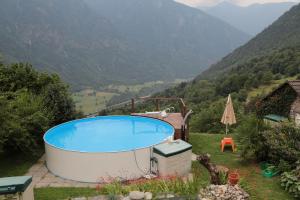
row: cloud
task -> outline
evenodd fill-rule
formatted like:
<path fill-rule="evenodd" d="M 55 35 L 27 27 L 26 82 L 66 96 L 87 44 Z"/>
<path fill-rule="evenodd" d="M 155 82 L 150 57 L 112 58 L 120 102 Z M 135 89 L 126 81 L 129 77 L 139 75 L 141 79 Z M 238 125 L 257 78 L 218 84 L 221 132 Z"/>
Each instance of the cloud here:
<path fill-rule="evenodd" d="M 197 6 L 212 6 L 217 4 L 221 2 L 223 0 L 175 0 L 175 1 L 186 4 L 190 6 L 196 7 Z"/>
<path fill-rule="evenodd" d="M 271 3 L 288 2 L 300 2 L 300 0 L 226 0 L 228 1 L 241 6 L 247 6 L 256 3 Z M 225 0 L 175 0 L 175 1 L 189 5 L 194 7 L 197 6 L 212 6 L 217 4 Z"/>

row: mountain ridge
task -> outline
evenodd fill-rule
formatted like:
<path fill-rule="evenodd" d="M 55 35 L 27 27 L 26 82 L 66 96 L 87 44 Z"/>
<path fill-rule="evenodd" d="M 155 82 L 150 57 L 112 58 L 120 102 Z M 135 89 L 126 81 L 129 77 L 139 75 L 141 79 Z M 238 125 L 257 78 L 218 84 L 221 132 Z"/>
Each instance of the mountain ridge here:
<path fill-rule="evenodd" d="M 0 50 L 8 61 L 15 61 L 30 62 L 40 70 L 45 71 L 55 72 L 61 75 L 65 81 L 72 84 L 73 88 L 100 87 L 106 84 L 116 83 L 120 84 L 125 83 L 131 84 L 148 81 L 178 78 L 190 78 L 201 72 L 204 68 L 217 61 L 223 56 L 248 40 L 249 36 L 215 18 L 195 9 L 170 1 L 155 0 L 149 1 L 124 0 L 120 1 L 100 1 L 106 7 L 99 12 L 95 11 L 93 6 L 86 1 L 70 0 L 47 0 L 43 1 L 33 0 L 2 0 L 0 4 L 0 24 L 2 28 L 0 32 Z M 109 10 L 113 13 L 109 17 L 105 10 Z"/>
<path fill-rule="evenodd" d="M 262 56 L 267 54 L 272 51 L 287 47 L 292 47 L 300 45 L 300 14 L 300 3 L 290 9 L 291 10 L 283 15 L 275 22 L 244 45 L 238 48 L 231 53 L 226 56 L 220 61 L 212 66 L 197 77 L 199 80 L 202 77 L 214 77 L 218 74 L 222 73 L 231 69 L 235 67 L 239 64 L 246 61 L 258 56 Z"/>
<path fill-rule="evenodd" d="M 224 1 L 212 7 L 198 7 L 198 8 L 211 15 L 223 20 L 228 23 L 232 25 L 238 29 L 246 33 L 254 36 L 265 29 L 293 6 L 297 4 L 294 2 L 282 2 L 266 3 L 260 4 L 258 3 L 247 6 L 239 6 L 228 1 Z"/>

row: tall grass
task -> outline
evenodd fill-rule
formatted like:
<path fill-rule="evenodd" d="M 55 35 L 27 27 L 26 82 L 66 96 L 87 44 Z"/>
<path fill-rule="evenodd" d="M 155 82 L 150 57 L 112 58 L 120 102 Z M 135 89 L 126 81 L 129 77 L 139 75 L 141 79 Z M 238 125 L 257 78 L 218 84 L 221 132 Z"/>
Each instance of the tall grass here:
<path fill-rule="evenodd" d="M 147 180 L 130 181 L 124 184 L 118 181 L 114 181 L 113 183 L 107 184 L 99 188 L 100 192 L 104 194 L 111 195 L 127 195 L 131 191 L 138 191 L 151 192 L 154 197 L 159 195 L 166 194 L 173 194 L 177 196 L 182 196 L 189 197 L 193 198 L 198 192 L 200 188 L 206 186 L 207 182 L 201 178 L 200 169 L 193 167 L 193 178 L 189 180 L 185 178 L 185 179 L 178 177 L 172 176 L 174 177 L 164 177 Z"/>

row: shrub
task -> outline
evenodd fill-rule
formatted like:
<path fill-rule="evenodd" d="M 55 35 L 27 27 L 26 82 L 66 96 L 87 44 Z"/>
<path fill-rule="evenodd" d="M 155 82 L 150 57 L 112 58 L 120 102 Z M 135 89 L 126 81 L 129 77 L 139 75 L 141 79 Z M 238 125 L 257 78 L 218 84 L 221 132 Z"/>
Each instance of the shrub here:
<path fill-rule="evenodd" d="M 281 186 L 284 187 L 285 190 L 292 194 L 295 198 L 299 198 L 300 196 L 300 166 L 298 161 L 298 166 L 293 171 L 289 172 L 284 172 L 281 176 Z"/>
<path fill-rule="evenodd" d="M 295 167 L 294 164 L 299 159 L 300 155 L 300 129 L 296 127 L 292 124 L 283 124 L 279 126 L 272 128 L 268 127 L 264 124 L 262 120 L 258 119 L 254 116 L 247 116 L 243 121 L 237 129 L 237 135 L 238 139 L 242 145 L 241 150 L 241 154 L 243 158 L 247 158 L 254 157 L 259 161 L 268 161 L 276 165 L 280 165 L 281 170 L 286 170 L 289 168 Z"/>
<path fill-rule="evenodd" d="M 257 152 L 264 148 L 261 138 L 261 132 L 267 128 L 267 127 L 264 126 L 263 121 L 257 118 L 253 115 L 250 115 L 243 118 L 241 123 L 237 128 L 236 130 L 237 134 L 237 138 L 241 144 L 241 156 L 245 159 L 249 159 L 254 157 L 257 156 Z"/>
<path fill-rule="evenodd" d="M 281 159 L 285 161 L 294 167 L 295 163 L 300 157 L 300 151 L 299 147 L 300 137 L 300 129 L 296 127 L 292 124 L 283 124 L 283 125 L 275 127 L 271 129 L 261 132 L 261 138 L 264 148 L 257 152 L 258 157 L 262 157 L 266 160 L 268 160 L 278 165 Z"/>

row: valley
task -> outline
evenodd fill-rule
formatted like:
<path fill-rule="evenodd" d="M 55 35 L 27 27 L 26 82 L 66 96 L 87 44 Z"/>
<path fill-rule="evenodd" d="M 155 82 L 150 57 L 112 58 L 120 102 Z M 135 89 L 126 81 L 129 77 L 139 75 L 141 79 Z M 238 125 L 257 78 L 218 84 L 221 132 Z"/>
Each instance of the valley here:
<path fill-rule="evenodd" d="M 72 96 L 78 110 L 83 112 L 83 114 L 87 115 L 96 113 L 102 110 L 127 101 L 134 97 L 148 96 L 158 92 L 160 92 L 168 88 L 173 87 L 179 84 L 179 83 L 188 81 L 191 79 L 176 79 L 172 82 L 168 81 L 160 81 L 146 82 L 142 84 L 123 85 L 119 85 L 113 84 L 103 87 L 97 90 L 90 88 L 82 90 L 78 92 L 74 92 Z"/>
<path fill-rule="evenodd" d="M 95 199 L 107 200 L 116 199 L 125 200 L 164 199 L 266 200 L 299 199 L 300 191 L 300 4 L 271 0 L 271 4 L 253 4 L 246 7 L 240 6 L 241 1 L 225 0 L 213 7 L 207 8 L 190 7 L 184 4 L 200 2 L 211 5 L 211 0 L 7 0 L 0 0 L 0 184 L 6 184 L 4 193 L 0 193 L 0 199 L 22 194 L 27 191 L 13 191 L 6 180 L 14 181 L 20 178 L 11 176 L 24 176 L 33 187 L 28 187 L 32 196 L 27 200 Z"/>

